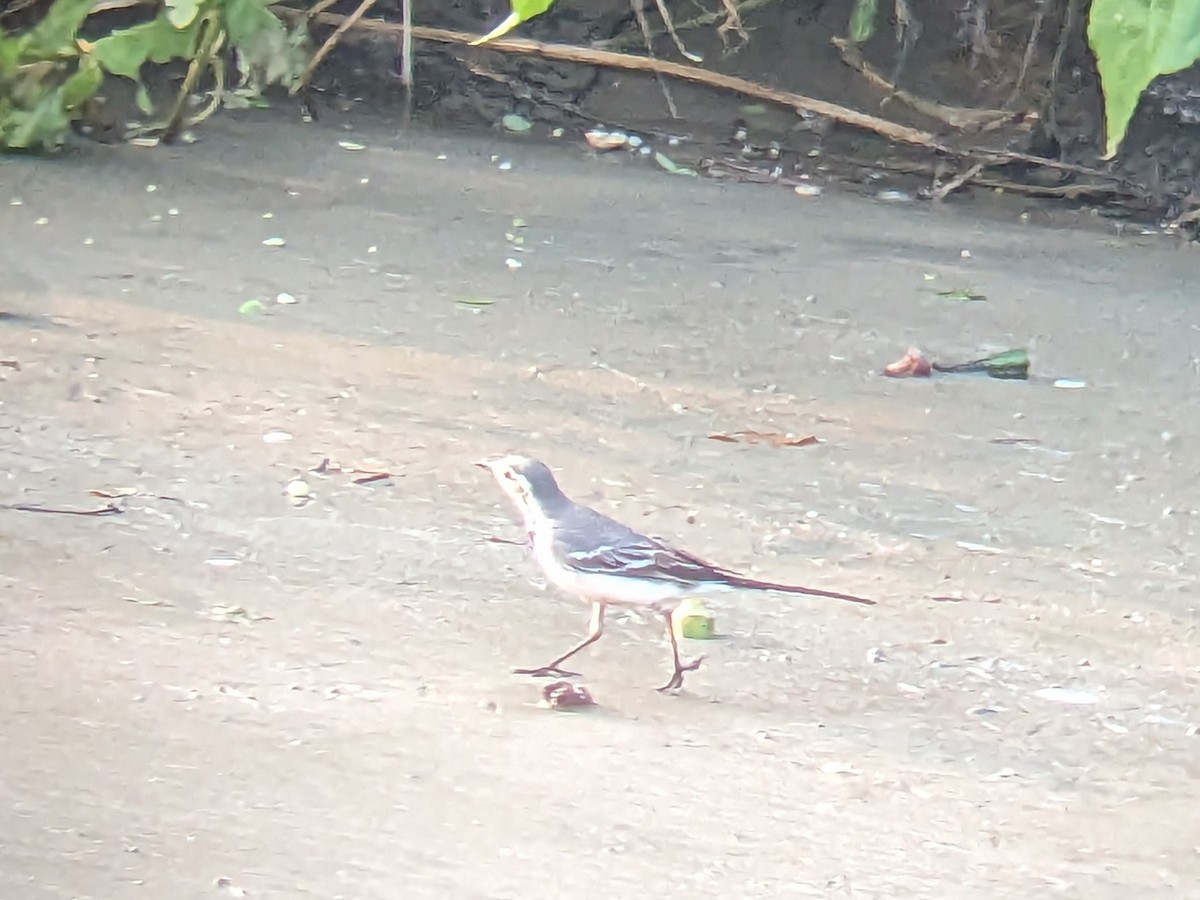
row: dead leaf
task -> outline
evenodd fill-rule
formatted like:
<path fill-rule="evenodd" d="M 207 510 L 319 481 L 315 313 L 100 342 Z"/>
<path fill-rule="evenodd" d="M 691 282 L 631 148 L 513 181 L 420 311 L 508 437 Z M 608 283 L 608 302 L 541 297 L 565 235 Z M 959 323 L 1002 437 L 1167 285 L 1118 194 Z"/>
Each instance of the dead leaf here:
<path fill-rule="evenodd" d="M 556 709 L 566 709 L 590 707 L 596 705 L 595 701 L 587 689 L 564 681 L 559 681 L 548 685 L 543 689 L 541 705 L 547 708 Z"/>
<path fill-rule="evenodd" d="M 154 598 L 141 598 L 130 596 L 123 596 L 122 600 L 140 605 L 148 606 L 172 608 L 174 605 L 170 602 L 165 600 Z"/>
<path fill-rule="evenodd" d="M 369 473 L 364 473 L 352 479 L 352 483 L 356 485 L 366 485 L 391 478 L 393 476 L 388 472 L 371 472 Z"/>
<path fill-rule="evenodd" d="M 751 444 L 766 443 L 773 447 L 802 447 L 820 443 L 820 439 L 814 435 L 798 436 L 773 432 L 766 433 L 746 430 L 727 433 L 713 433 L 708 435 L 709 439 L 731 443 L 746 443 Z"/>
<path fill-rule="evenodd" d="M 133 488 L 106 488 L 89 490 L 88 493 L 93 496 L 104 499 L 118 499 L 133 496 L 137 494 L 137 489 Z"/>
<path fill-rule="evenodd" d="M 251 613 L 243 606 L 218 604 L 209 609 L 209 618 L 217 620 L 239 623 L 251 623 L 272 620 L 271 616 Z"/>

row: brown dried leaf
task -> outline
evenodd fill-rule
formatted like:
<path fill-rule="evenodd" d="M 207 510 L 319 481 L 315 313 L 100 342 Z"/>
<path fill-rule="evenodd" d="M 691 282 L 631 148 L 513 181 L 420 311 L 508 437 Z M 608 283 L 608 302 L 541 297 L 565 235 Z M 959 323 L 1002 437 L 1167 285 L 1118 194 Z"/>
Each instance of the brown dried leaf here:
<path fill-rule="evenodd" d="M 591 707 L 597 705 L 587 689 L 564 681 L 560 681 L 547 685 L 542 692 L 542 706 L 553 709 L 565 709 Z"/>
<path fill-rule="evenodd" d="M 813 435 L 797 436 L 772 432 L 765 433 L 747 430 L 728 433 L 713 433 L 708 435 L 709 439 L 723 442 L 734 443 L 738 442 L 752 444 L 765 443 L 773 447 L 802 447 L 820 443 L 820 439 Z"/>
<path fill-rule="evenodd" d="M 366 485 L 391 478 L 391 473 L 387 472 L 371 472 L 369 473 L 364 473 L 352 479 L 352 483 L 358 485 Z"/>
<path fill-rule="evenodd" d="M 106 488 L 89 490 L 88 493 L 93 496 L 105 499 L 118 499 L 133 496 L 137 494 L 137 488 Z"/>

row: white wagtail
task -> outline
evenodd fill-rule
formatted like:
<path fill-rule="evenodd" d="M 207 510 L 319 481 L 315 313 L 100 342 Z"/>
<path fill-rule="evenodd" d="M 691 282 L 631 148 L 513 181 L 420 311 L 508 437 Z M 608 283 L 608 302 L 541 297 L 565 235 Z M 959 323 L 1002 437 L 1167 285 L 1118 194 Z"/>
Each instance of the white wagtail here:
<path fill-rule="evenodd" d="M 750 579 L 633 530 L 591 508 L 574 503 L 560 489 L 550 469 L 540 461 L 516 454 L 479 461 L 476 465 L 489 470 L 522 515 L 532 554 L 552 585 L 590 602 L 592 612 L 588 636 L 546 666 L 513 672 L 538 677 L 570 677 L 579 674 L 560 669 L 562 663 L 601 637 L 608 606 L 649 609 L 662 615 L 671 644 L 674 672 L 660 692 L 681 688 L 684 673 L 698 668 L 703 657 L 685 663 L 681 659 L 671 615 L 683 599 L 694 594 L 733 590 L 771 591 L 816 596 L 872 605 L 875 601 L 842 593 Z"/>

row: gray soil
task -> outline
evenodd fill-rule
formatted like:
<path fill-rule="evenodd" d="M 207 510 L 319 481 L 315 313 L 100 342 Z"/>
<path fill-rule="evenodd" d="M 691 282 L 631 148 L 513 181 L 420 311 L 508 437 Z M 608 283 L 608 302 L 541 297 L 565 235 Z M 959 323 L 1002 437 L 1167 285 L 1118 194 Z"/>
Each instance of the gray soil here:
<path fill-rule="evenodd" d="M 299 126 L 284 115 L 220 119 L 192 147 L 97 147 L 55 161 L 7 160 L 0 176 L 0 503 L 0 898 L 850 897 L 863 898 L 1200 897 L 1196 465 L 1200 371 L 1195 251 L 1159 237 L 1117 236 L 1085 221 L 1022 223 L 1014 210 L 939 209 L 671 176 L 639 161 L 501 137 L 408 131 L 363 118 Z M 542 684 L 508 670 L 547 661 L 583 634 L 586 609 L 543 587 L 523 548 L 487 539 L 521 537 L 496 488 L 471 460 L 519 449 L 549 461 L 574 497 L 727 565 L 764 577 L 874 596 L 876 608 L 774 595 L 732 597 L 712 607 L 722 639 L 687 648 L 708 657 L 680 695 L 659 695 L 669 656 L 656 622 L 619 619 L 578 661 L 598 708 L 573 714 L 538 707 Z M 1036 378 L 1026 384 L 967 377 L 895 382 L 878 371 L 913 345 L 944 361 L 1029 346 Z M 799 448 L 717 442 L 709 434 L 742 430 L 817 435 L 822 443 Z M 348 472 L 310 473 L 324 459 L 393 477 L 360 486 Z M 122 514 L 81 517 L 12 508 L 99 509 L 112 502 Z M 968 286 L 989 299 L 966 304 L 935 293 Z M 312 500 L 296 506 L 285 487 L 302 477 Z M 257 297 L 266 313 L 238 312 Z"/>

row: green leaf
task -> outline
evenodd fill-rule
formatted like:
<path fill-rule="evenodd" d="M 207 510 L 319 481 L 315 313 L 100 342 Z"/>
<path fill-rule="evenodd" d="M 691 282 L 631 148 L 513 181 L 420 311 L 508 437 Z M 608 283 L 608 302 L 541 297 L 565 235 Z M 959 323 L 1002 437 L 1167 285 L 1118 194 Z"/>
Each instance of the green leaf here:
<path fill-rule="evenodd" d="M 471 42 L 471 46 L 477 46 L 488 42 L 504 35 L 520 24 L 536 17 L 546 12 L 553 4 L 555 0 L 512 0 L 512 9 L 510 13 L 503 21 L 484 36 Z"/>
<path fill-rule="evenodd" d="M 1089 17 L 1088 38 L 1096 57 L 1105 99 L 1106 131 L 1106 159 L 1114 156 L 1125 135 L 1141 94 L 1154 78 L 1187 68 L 1200 58 L 1200 0 L 1093 0 Z"/>
<path fill-rule="evenodd" d="M 72 120 L 63 107 L 61 87 L 44 95 L 32 109 L 12 109 L 0 119 L 0 146 L 16 149 L 54 148 L 62 143 Z"/>
<path fill-rule="evenodd" d="M 698 172 L 689 168 L 680 166 L 673 161 L 668 157 L 660 152 L 654 152 L 654 161 L 663 169 L 672 174 L 691 176 L 696 176 Z"/>
<path fill-rule="evenodd" d="M 176 29 L 184 29 L 194 21 L 199 12 L 201 0 L 165 0 L 167 18 Z"/>
<path fill-rule="evenodd" d="M 75 110 L 85 101 L 95 94 L 103 82 L 103 72 L 99 65 L 89 57 L 83 57 L 76 72 L 69 76 L 63 84 L 61 90 L 61 101 L 65 110 Z"/>
<path fill-rule="evenodd" d="M 874 32 L 877 15 L 877 0 L 856 0 L 850 19 L 848 36 L 851 43 L 858 44 L 864 43 L 870 39 Z"/>
<path fill-rule="evenodd" d="M 154 111 L 154 107 L 153 102 L 148 90 L 145 85 L 139 82 L 136 89 L 135 102 L 137 107 L 142 114 L 148 116 L 152 115 Z"/>
<path fill-rule="evenodd" d="M 45 15 L 35 27 L 17 39 L 20 45 L 21 55 L 25 61 L 71 57 L 79 54 L 75 39 L 78 30 L 95 4 L 95 0 L 56 0 L 50 6 Z"/>
<path fill-rule="evenodd" d="M 267 4 L 261 0 L 224 0 L 222 7 L 224 25 L 229 34 L 231 43 L 235 46 L 240 46 L 254 39 L 257 34 L 265 30 L 283 32 L 282 24 L 267 8 Z"/>
<path fill-rule="evenodd" d="M 197 19 L 186 29 L 176 29 L 163 14 L 151 21 L 115 31 L 92 44 L 91 54 L 105 70 L 112 74 L 138 81 L 141 66 L 147 62 L 164 63 L 176 58 L 191 59 L 196 53 L 202 19 Z"/>
<path fill-rule="evenodd" d="M 278 18 L 268 9 L 266 0 L 222 0 L 223 24 L 228 33 L 230 42 L 238 51 L 238 67 L 250 84 L 259 87 L 272 84 L 290 85 L 305 69 L 309 56 L 307 33 L 302 27 L 290 32 Z"/>

